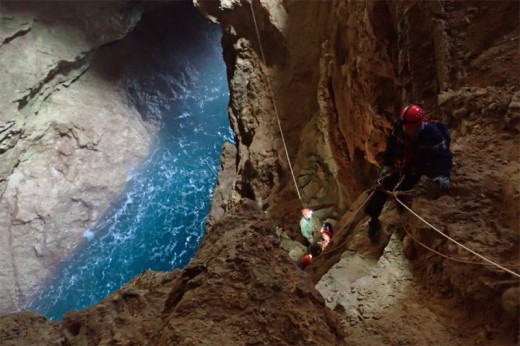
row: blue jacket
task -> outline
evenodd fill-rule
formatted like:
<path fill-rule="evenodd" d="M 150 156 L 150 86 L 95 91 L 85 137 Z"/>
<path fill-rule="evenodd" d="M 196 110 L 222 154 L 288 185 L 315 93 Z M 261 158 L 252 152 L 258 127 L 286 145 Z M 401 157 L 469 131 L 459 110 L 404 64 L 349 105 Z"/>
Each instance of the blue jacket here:
<path fill-rule="evenodd" d="M 412 140 L 406 134 L 403 130 L 401 124 L 396 125 L 388 139 L 386 150 L 384 154 L 384 165 L 393 167 L 397 161 L 401 161 L 403 171 L 415 174 L 422 174 L 432 178 L 439 176 L 445 176 L 450 177 L 452 165 L 452 154 L 449 148 L 451 140 L 450 130 L 443 123 L 437 122 L 424 122 L 420 131 L 418 137 Z"/>

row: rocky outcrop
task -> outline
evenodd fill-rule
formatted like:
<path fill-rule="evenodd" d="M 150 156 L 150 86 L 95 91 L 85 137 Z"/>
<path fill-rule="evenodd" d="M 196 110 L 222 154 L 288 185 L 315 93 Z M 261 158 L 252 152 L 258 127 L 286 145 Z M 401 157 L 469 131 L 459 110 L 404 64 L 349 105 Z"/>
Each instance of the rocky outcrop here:
<path fill-rule="evenodd" d="M 210 228 L 219 220 L 223 217 L 228 207 L 229 196 L 232 190 L 233 184 L 236 179 L 236 161 L 237 151 L 236 146 L 230 143 L 226 142 L 223 147 L 221 157 L 221 165 L 217 180 L 216 188 L 214 192 L 211 207 L 207 222 L 207 227 Z"/>
<path fill-rule="evenodd" d="M 145 272 L 99 305 L 82 311 L 67 314 L 61 324 L 56 324 L 31 313 L 21 313 L 0 317 L 0 339 L 3 345 L 28 344 L 105 344 L 109 343 L 166 345 L 173 344 L 193 345 L 270 344 L 343 344 L 343 335 L 339 320 L 332 311 L 325 308 L 323 299 L 310 282 L 307 274 L 297 269 L 286 253 L 280 249 L 273 223 L 262 217 L 254 202 L 243 203 L 241 208 L 232 210 L 219 220 L 207 235 L 195 259 L 183 270 L 170 273 Z M 32 325 L 30 332 L 19 333 L 28 324 Z"/>
<path fill-rule="evenodd" d="M 83 233 L 95 226 L 126 184 L 128 173 L 146 157 L 153 134 L 184 88 L 171 75 L 178 68 L 171 54 L 178 47 L 163 48 L 164 42 L 171 42 L 177 34 L 171 29 L 175 24 L 162 8 L 165 4 L 139 4 L 124 2 L 24 2 L 1 2 L 0 37 L 1 74 L 0 149 L 0 264 L 2 268 L 0 310 L 4 312 L 18 310 L 59 262 L 71 254 L 84 240 Z"/>
<path fill-rule="evenodd" d="M 226 33 L 225 43 L 234 49 L 227 56 L 234 102 L 231 115 L 239 144 L 238 178 L 229 203 L 235 203 L 239 196 L 256 200 L 268 214 L 296 237 L 299 208 L 311 206 L 322 221 L 331 221 L 341 230 L 332 242 L 334 251 L 321 257 L 309 270 L 316 282 L 341 256 L 341 248 L 360 251 L 359 244 L 367 247 L 366 222 L 359 210 L 367 194 L 361 192 L 371 186 L 390 126 L 396 119 L 401 107 L 410 102 L 422 102 L 431 117 L 443 120 L 453 129 L 455 165 L 451 195 L 442 197 L 425 181 L 425 197 L 413 201 L 413 207 L 455 238 L 488 257 L 513 269 L 519 264 L 518 197 L 515 186 L 518 174 L 517 137 L 518 112 L 515 101 L 520 85 L 518 73 L 518 30 L 518 4 L 511 1 L 501 2 L 495 9 L 491 3 L 477 2 L 468 6 L 459 2 L 416 1 L 318 2 L 255 2 L 229 1 L 223 2 L 197 1 L 200 8 L 222 24 Z M 433 291 L 457 295 L 470 311 L 474 308 L 489 313 L 474 323 L 492 330 L 485 338 L 502 335 L 504 329 L 508 341 L 515 337 L 512 325 L 518 321 L 518 311 L 502 316 L 502 306 L 519 306 L 518 298 L 509 305 L 510 291 L 518 288 L 517 278 L 494 267 L 470 264 L 473 280 L 468 281 L 459 271 L 468 270 L 468 265 L 437 257 L 406 236 L 403 243 L 417 250 L 417 275 L 430 284 L 434 279 Z M 477 260 L 462 250 L 439 236 L 433 236 L 418 219 L 408 218 L 401 226 L 389 230 L 407 229 L 415 238 L 443 253 L 467 262 Z M 301 198 L 300 202 L 292 183 L 283 146 L 273 146 L 282 139 L 275 120 L 277 111 Z M 384 236 L 379 247 L 371 247 L 365 255 L 379 256 L 389 236 Z M 254 21 L 258 24 L 261 46 L 256 35 Z M 274 98 L 269 93 L 271 84 Z"/>
<path fill-rule="evenodd" d="M 2 267 L 0 308 L 3 312 L 18 309 L 52 269 L 52 265 L 68 255 L 83 241 L 82 233 L 97 223 L 110 203 L 120 192 L 129 170 L 142 160 L 148 149 L 150 133 L 133 107 L 124 103 L 120 88 L 110 83 L 101 75 L 92 70 L 92 59 L 102 46 L 119 40 L 129 32 L 140 18 L 141 10 L 115 2 L 102 4 L 82 2 L 77 4 L 56 2 L 2 2 L 1 6 L 0 41 L 1 104 L 0 119 L 3 128 L 0 137 L 0 149 L 2 164 L 0 171 L 0 262 Z"/>

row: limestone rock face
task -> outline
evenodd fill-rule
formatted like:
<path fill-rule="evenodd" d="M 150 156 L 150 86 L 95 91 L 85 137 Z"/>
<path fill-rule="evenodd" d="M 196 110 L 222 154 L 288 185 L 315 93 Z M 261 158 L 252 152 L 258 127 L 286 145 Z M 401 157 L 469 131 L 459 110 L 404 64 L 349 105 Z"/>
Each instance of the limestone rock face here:
<path fill-rule="evenodd" d="M 20 308 L 58 261 L 69 255 L 83 240 L 82 234 L 98 222 L 108 207 L 121 192 L 129 173 L 148 153 L 151 137 L 187 85 L 183 85 L 171 76 L 179 69 L 174 54 L 179 47 L 169 43 L 175 40 L 175 22 L 163 8 L 167 3 L 138 4 L 123 2 L 75 2 L 6 2 L 1 4 L 0 39 L 1 72 L 0 151 L 2 162 L 0 169 L 0 239 L 2 274 L 0 281 L 3 293 L 0 302 L 0 311 L 12 311 Z M 182 82 L 195 83 L 196 78 L 186 77 Z"/>
<path fill-rule="evenodd" d="M 90 61 L 102 45 L 122 39 L 141 17 L 141 10 L 116 2 L 105 3 L 35 2 L 1 2 L 0 7 L 0 61 L 1 106 L 0 123 L 3 129 L 0 135 L 0 254 L 2 294 L 0 298 L 0 312 L 19 309 L 56 262 L 70 254 L 82 241 L 83 232 L 97 223 L 110 203 L 120 192 L 129 170 L 142 160 L 148 149 L 150 133 L 134 108 L 125 103 L 121 89 L 95 71 Z"/>
<path fill-rule="evenodd" d="M 331 221 L 341 230 L 332 243 L 339 247 L 332 253 L 321 257 L 309 270 L 316 282 L 340 257 L 340 246 L 373 256 L 379 254 L 390 237 L 381 235 L 381 247 L 371 247 L 366 236 L 366 219 L 360 209 L 368 194 L 362 192 L 373 184 L 389 130 L 398 117 L 401 108 L 412 102 L 422 103 L 430 117 L 447 122 L 453 133 L 454 168 L 450 193 L 442 197 L 428 181 L 423 181 L 423 196 L 411 205 L 460 242 L 514 271 L 518 271 L 519 228 L 518 161 L 518 92 L 520 85 L 519 68 L 518 3 L 513 1 L 472 3 L 429 1 L 321 1 L 262 1 L 254 2 L 238 1 L 219 3 L 197 0 L 198 7 L 225 28 L 224 46 L 231 47 L 226 55 L 233 96 L 231 117 L 238 139 L 238 177 L 229 203 L 234 203 L 242 197 L 253 199 L 274 219 L 296 235 L 300 207 L 311 207 L 322 221 Z M 489 312 L 478 323 L 489 323 L 489 329 L 503 329 L 510 339 L 512 325 L 518 322 L 518 313 L 503 319 L 500 297 L 508 289 L 519 287 L 516 277 L 493 266 L 458 263 L 435 255 L 406 237 L 407 253 L 416 255 L 420 276 L 429 283 L 434 276 L 438 292 L 460 295 L 470 311 L 478 309 Z M 480 261 L 410 216 L 402 222 L 416 238 L 439 251 L 466 262 Z M 298 193 L 293 183 L 287 158 L 292 162 Z M 387 213 L 381 220 L 390 224 L 396 217 Z M 277 128 L 276 113 L 281 121 L 281 131 Z M 287 146 L 287 156 L 282 143 L 282 132 Z M 473 281 L 461 273 L 469 270 Z M 387 229 L 403 231 L 402 225 Z"/>
<path fill-rule="evenodd" d="M 226 142 L 223 147 L 221 158 L 221 168 L 217 180 L 217 185 L 215 189 L 210 211 L 207 222 L 207 227 L 209 228 L 213 226 L 215 222 L 222 218 L 229 206 L 228 203 L 229 195 L 233 186 L 233 183 L 236 178 L 236 170 L 235 161 L 237 153 L 236 146 L 228 142 Z"/>

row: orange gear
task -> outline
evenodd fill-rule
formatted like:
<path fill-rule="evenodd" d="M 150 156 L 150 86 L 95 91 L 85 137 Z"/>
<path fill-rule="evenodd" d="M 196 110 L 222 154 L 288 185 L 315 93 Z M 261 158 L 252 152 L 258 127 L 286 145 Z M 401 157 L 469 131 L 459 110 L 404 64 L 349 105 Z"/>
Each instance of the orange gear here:
<path fill-rule="evenodd" d="M 304 268 L 311 264 L 312 262 L 312 255 L 308 254 L 302 257 L 302 264 Z"/>

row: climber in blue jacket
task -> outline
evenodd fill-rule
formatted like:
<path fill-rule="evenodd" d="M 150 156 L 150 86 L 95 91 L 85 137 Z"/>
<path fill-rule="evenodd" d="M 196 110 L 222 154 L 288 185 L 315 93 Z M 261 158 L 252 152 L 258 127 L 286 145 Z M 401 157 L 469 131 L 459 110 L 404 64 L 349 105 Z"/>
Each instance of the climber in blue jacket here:
<path fill-rule="evenodd" d="M 380 228 L 379 216 L 388 197 L 384 190 L 394 190 L 395 186 L 402 180 L 396 190 L 401 191 L 410 189 L 417 184 L 423 175 L 436 181 L 441 189 L 448 189 L 450 184 L 450 174 L 452 166 L 452 154 L 449 148 L 451 139 L 450 131 L 443 123 L 436 121 L 429 121 L 422 107 L 416 104 L 411 104 L 403 109 L 400 116 L 400 120 L 394 127 L 388 139 L 386 148 L 383 158 L 383 166 L 380 172 L 379 182 L 381 189 L 376 189 L 363 211 L 372 218 L 369 222 L 368 235 L 374 243 L 377 239 L 377 234 Z"/>

